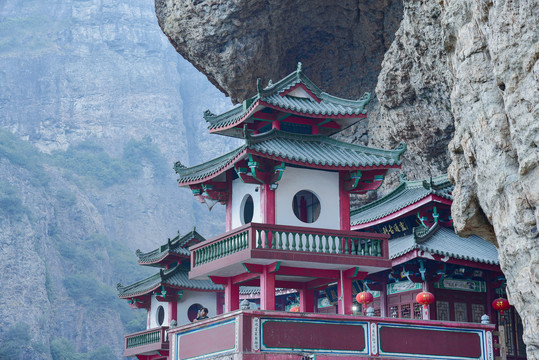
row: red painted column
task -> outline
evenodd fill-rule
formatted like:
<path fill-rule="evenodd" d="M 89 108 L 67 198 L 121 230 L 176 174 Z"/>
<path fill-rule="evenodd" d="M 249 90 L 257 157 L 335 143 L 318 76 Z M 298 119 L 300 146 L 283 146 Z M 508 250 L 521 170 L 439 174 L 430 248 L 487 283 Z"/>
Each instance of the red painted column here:
<path fill-rule="evenodd" d="M 486 313 L 490 319 L 490 323 L 495 324 L 497 323 L 497 315 L 494 310 L 491 304 L 493 300 L 497 298 L 495 290 L 496 289 L 491 286 L 494 275 L 493 273 L 489 271 L 486 275 L 486 281 L 487 285 L 486 290 L 486 305 L 485 303 Z"/>
<path fill-rule="evenodd" d="M 319 127 L 315 125 L 312 125 L 311 128 L 311 134 L 313 135 L 317 135 L 319 132 Z"/>
<path fill-rule="evenodd" d="M 223 313 L 224 297 L 224 293 L 222 292 L 217 292 L 216 295 L 216 315 L 219 315 Z"/>
<path fill-rule="evenodd" d="M 260 277 L 260 295 L 261 293 L 260 302 L 260 310 L 275 310 L 275 273 L 270 273 L 267 266 L 263 266 L 263 271 Z"/>
<path fill-rule="evenodd" d="M 233 176 L 232 171 L 227 171 L 226 176 L 227 185 L 228 191 L 228 200 L 226 204 L 226 224 L 225 231 L 227 232 L 232 230 L 232 186 Z"/>
<path fill-rule="evenodd" d="M 353 310 L 352 308 L 353 304 L 352 285 L 352 280 L 343 276 L 338 280 L 337 284 L 339 301 L 338 302 L 338 314 L 353 314 Z"/>
<path fill-rule="evenodd" d="M 169 321 L 169 325 L 172 320 L 176 320 L 177 322 L 177 300 L 173 300 L 173 301 L 168 302 L 168 307 Z"/>
<path fill-rule="evenodd" d="M 268 224 L 275 224 L 275 190 L 271 190 L 269 184 L 260 184 L 261 192 L 261 207 L 263 212 L 262 215 L 263 223 Z"/>
<path fill-rule="evenodd" d="M 350 231 L 350 195 L 345 189 L 345 181 L 348 174 L 346 171 L 339 171 L 339 192 L 340 214 L 340 230 Z"/>
<path fill-rule="evenodd" d="M 423 320 L 431 320 L 435 317 L 433 316 L 435 304 L 432 304 L 423 308 Z M 433 293 L 434 295 L 433 288 L 433 283 L 431 282 L 423 282 L 423 291 Z"/>
<path fill-rule="evenodd" d="M 309 289 L 305 287 L 299 290 L 300 296 L 300 312 L 314 312 L 314 291 L 313 289 Z"/>
<path fill-rule="evenodd" d="M 239 286 L 232 283 L 232 279 L 228 277 L 228 283 L 224 286 L 225 288 L 225 313 L 226 313 L 239 309 Z"/>
<path fill-rule="evenodd" d="M 387 285 L 387 281 L 383 281 L 385 282 L 382 282 L 382 288 L 380 292 L 380 316 L 383 317 L 388 317 L 388 306 Z"/>

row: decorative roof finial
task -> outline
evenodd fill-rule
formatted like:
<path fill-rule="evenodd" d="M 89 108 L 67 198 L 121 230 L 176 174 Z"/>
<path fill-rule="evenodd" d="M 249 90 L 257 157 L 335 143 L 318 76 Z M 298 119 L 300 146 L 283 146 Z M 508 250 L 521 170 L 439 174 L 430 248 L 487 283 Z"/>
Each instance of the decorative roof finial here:
<path fill-rule="evenodd" d="M 140 249 L 137 249 L 135 253 L 136 253 L 137 257 L 138 256 L 141 254 L 142 254 L 142 253 Z"/>
<path fill-rule="evenodd" d="M 196 230 L 196 225 L 193 225 L 192 233 L 193 232 L 197 231 Z"/>
<path fill-rule="evenodd" d="M 301 73 L 302 71 L 302 63 L 300 62 L 298 62 L 297 67 L 297 73 Z"/>
<path fill-rule="evenodd" d="M 174 165 L 174 168 L 177 169 L 182 169 L 187 167 L 183 165 L 180 161 L 176 161 Z"/>
<path fill-rule="evenodd" d="M 398 146 L 393 149 L 394 150 L 398 151 L 398 155 L 400 156 L 401 155 L 406 151 L 407 147 L 406 143 L 402 142 L 398 144 Z"/>
<path fill-rule="evenodd" d="M 270 79 L 267 86 L 268 88 L 272 86 L 273 86 L 273 84 L 272 79 Z"/>
<path fill-rule="evenodd" d="M 257 78 L 257 93 L 259 94 L 261 93 L 263 89 L 262 90 L 261 79 L 259 78 Z"/>
<path fill-rule="evenodd" d="M 407 176 L 405 172 L 401 172 L 401 174 L 399 176 L 399 181 L 400 183 L 404 183 L 404 182 L 408 181 L 408 180 Z"/>
<path fill-rule="evenodd" d="M 119 290 L 123 287 L 119 281 L 116 286 L 117 290 Z"/>
<path fill-rule="evenodd" d="M 208 118 L 215 117 L 215 114 L 213 113 L 208 109 L 204 111 L 203 116 L 205 120 L 208 120 Z"/>

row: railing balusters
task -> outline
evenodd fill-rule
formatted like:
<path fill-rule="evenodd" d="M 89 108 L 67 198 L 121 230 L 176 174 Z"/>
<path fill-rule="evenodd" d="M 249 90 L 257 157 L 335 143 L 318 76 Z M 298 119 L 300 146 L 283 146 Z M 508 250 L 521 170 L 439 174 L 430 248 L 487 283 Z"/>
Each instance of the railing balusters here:
<path fill-rule="evenodd" d="M 195 267 L 221 258 L 233 253 L 247 249 L 251 246 L 261 249 L 287 250 L 301 252 L 314 252 L 332 254 L 338 254 L 382 257 L 383 239 L 357 238 L 343 235 L 333 235 L 329 232 L 323 233 L 315 233 L 307 231 L 292 231 L 280 230 L 276 225 L 269 225 L 275 227 L 267 229 L 259 227 L 245 228 L 241 231 L 198 248 L 193 251 L 195 258 L 193 263 Z M 251 239 L 252 235 L 256 239 Z"/>

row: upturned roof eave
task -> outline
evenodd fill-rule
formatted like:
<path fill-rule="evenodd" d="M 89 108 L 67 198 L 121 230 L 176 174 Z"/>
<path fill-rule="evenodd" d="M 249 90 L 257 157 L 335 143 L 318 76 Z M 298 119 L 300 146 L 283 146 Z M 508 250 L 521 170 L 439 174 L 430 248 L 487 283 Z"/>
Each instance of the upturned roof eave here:
<path fill-rule="evenodd" d="M 216 160 L 211 160 L 211 166 L 207 163 L 198 165 L 191 168 L 181 168 L 176 170 L 180 177 L 177 184 L 182 187 L 203 183 L 216 177 L 233 167 L 235 163 L 241 160 L 249 154 L 257 155 L 266 158 L 291 164 L 313 168 L 337 171 L 342 170 L 370 170 L 396 168 L 400 168 L 401 164 L 400 157 L 403 151 L 402 149 L 390 150 L 376 149 L 343 142 L 323 136 L 317 135 L 302 135 L 284 132 L 279 130 L 274 129 L 269 132 L 257 135 L 247 135 L 246 140 L 247 144 L 234 151 L 219 158 L 225 163 L 219 166 Z M 270 153 L 252 148 L 260 143 L 273 140 L 274 138 L 303 141 L 322 142 L 338 147 L 341 147 L 347 151 L 353 151 L 372 156 L 378 156 L 379 160 L 369 160 L 369 163 L 364 164 L 351 161 L 344 161 L 339 164 L 332 164 L 309 159 L 297 159 L 294 155 L 279 153 Z M 183 175 L 187 170 L 189 171 L 189 175 Z M 211 169 L 211 171 L 204 172 L 204 169 Z"/>
<path fill-rule="evenodd" d="M 367 224 L 374 221 L 379 221 L 415 203 L 419 202 L 432 194 L 436 202 L 436 198 L 445 199 L 451 202 L 453 197 L 440 193 L 440 190 L 429 189 L 425 189 L 423 185 L 424 180 L 407 181 L 407 180 L 400 183 L 399 186 L 385 196 L 372 202 L 351 211 L 351 226 L 358 226 Z M 399 196 L 408 191 L 413 191 L 424 192 L 423 194 L 419 194 L 411 201 L 393 207 L 393 211 L 378 216 L 372 217 L 357 221 L 353 221 L 352 217 L 372 210 L 377 207 L 382 206 L 396 200 Z M 447 175 L 441 175 L 432 179 L 436 185 L 443 186 L 443 189 L 447 189 L 452 186 L 447 177 Z"/>

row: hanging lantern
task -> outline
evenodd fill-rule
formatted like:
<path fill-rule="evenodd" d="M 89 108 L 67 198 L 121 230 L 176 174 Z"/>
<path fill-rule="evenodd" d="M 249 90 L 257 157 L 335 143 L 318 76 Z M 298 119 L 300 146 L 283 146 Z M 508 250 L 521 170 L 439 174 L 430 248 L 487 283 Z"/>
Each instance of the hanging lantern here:
<path fill-rule="evenodd" d="M 291 307 L 289 311 L 292 312 L 300 312 L 300 306 L 295 306 Z"/>
<path fill-rule="evenodd" d="M 429 292 L 424 291 L 417 294 L 416 298 L 416 302 L 422 305 L 423 305 L 423 318 L 425 319 L 429 319 L 428 308 L 430 304 L 434 303 L 435 299 L 434 295 L 433 294 Z"/>
<path fill-rule="evenodd" d="M 504 324 L 504 311 L 509 310 L 511 305 L 509 303 L 507 299 L 503 298 L 497 298 L 499 299 L 495 299 L 492 303 L 492 308 L 493 306 L 494 310 L 499 311 L 502 316 L 502 324 Z"/>
<path fill-rule="evenodd" d="M 358 293 L 356 296 L 356 301 L 361 304 L 363 305 L 364 315 L 366 312 L 366 305 L 370 304 L 373 300 L 373 296 L 371 293 L 365 291 Z"/>

